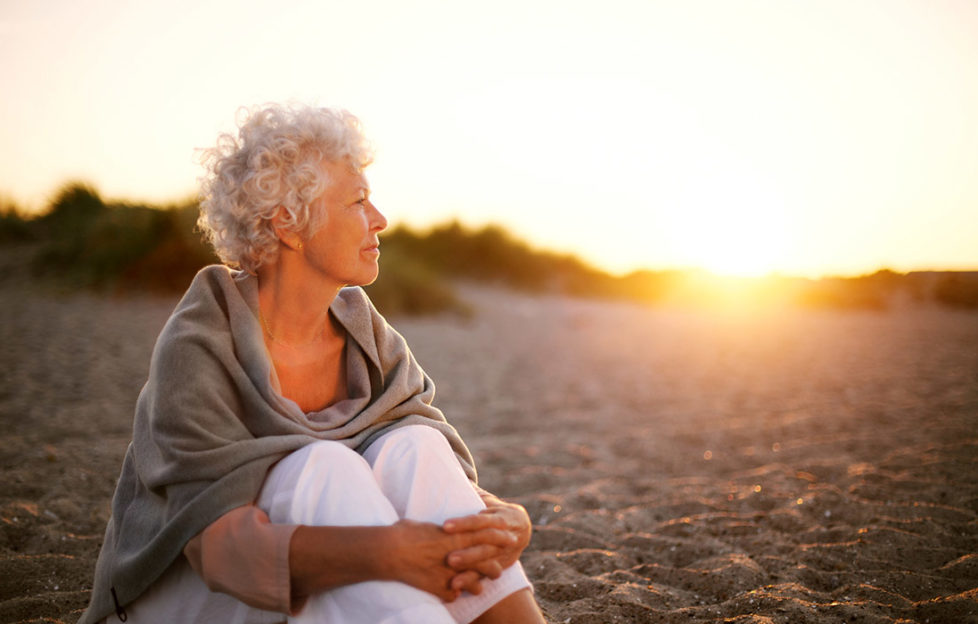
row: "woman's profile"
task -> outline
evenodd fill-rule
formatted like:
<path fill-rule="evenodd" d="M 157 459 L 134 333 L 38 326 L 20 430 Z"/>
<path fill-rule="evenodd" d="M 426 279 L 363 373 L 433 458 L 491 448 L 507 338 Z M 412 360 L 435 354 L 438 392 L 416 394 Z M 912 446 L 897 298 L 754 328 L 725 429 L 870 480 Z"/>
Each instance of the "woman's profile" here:
<path fill-rule="evenodd" d="M 518 560 L 529 541 L 531 526 L 525 510 L 479 489 L 472 457 L 456 431 L 432 403 L 434 387 L 403 339 L 374 308 L 362 288 L 378 277 L 379 235 L 388 223 L 372 202 L 364 171 L 372 156 L 355 117 L 346 111 L 326 108 L 269 106 L 246 112 L 236 136 L 225 135 L 206 153 L 200 223 L 223 263 L 201 269 L 165 325 L 154 348 L 148 379 L 137 401 L 132 440 L 125 457 L 96 571 L 92 596 L 81 622 L 363 623 L 544 622 Z"/>

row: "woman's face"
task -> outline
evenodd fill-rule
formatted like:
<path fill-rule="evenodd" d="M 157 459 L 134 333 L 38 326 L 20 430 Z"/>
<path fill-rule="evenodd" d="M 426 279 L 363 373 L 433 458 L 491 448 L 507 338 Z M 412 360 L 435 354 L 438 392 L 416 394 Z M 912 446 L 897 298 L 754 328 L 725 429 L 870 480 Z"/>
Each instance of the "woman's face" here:
<path fill-rule="evenodd" d="M 378 276 L 379 243 L 377 235 L 387 227 L 387 220 L 369 200 L 369 185 L 362 171 L 357 171 L 346 161 L 324 161 L 322 165 L 331 182 L 325 191 L 309 208 L 321 219 L 321 226 L 305 242 L 302 253 L 308 265 L 328 281 L 336 283 L 338 287 L 353 285 L 363 286 L 372 283 Z"/>

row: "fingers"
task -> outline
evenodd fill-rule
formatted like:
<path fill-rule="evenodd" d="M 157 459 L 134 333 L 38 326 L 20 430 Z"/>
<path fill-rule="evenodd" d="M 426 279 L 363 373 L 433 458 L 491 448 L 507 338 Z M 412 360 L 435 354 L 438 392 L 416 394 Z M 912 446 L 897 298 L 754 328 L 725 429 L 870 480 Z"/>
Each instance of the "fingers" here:
<path fill-rule="evenodd" d="M 474 595 L 479 595 L 483 589 L 481 583 L 482 575 L 478 572 L 474 570 L 467 570 L 453 577 L 450 585 L 451 589 L 457 592 L 466 591 Z"/>
<path fill-rule="evenodd" d="M 491 559 L 483 562 L 476 566 L 476 570 L 486 577 L 494 580 L 500 577 L 504 567 L 495 559 Z"/>
<path fill-rule="evenodd" d="M 482 562 L 498 557 L 503 551 L 498 547 L 486 544 L 481 544 L 450 553 L 447 559 L 448 565 L 453 569 L 461 571 L 462 570 L 474 569 Z"/>
<path fill-rule="evenodd" d="M 473 532 L 460 533 L 453 536 L 455 545 L 451 552 L 463 551 L 469 549 L 481 547 L 492 547 L 494 551 L 510 549 L 516 545 L 519 539 L 518 535 L 511 531 L 499 529 L 486 529 Z"/>
<path fill-rule="evenodd" d="M 441 600 L 446 603 L 454 602 L 460 595 L 462 590 L 451 587 L 446 585 L 446 587 L 433 593 Z"/>
<path fill-rule="evenodd" d="M 523 508 L 505 509 L 486 511 L 479 514 L 451 519 L 446 522 L 444 528 L 447 533 L 455 535 L 459 540 L 459 547 L 449 555 L 446 561 L 450 567 L 458 571 L 469 570 L 476 570 L 485 576 L 495 578 L 507 567 L 517 560 L 528 542 L 530 531 L 519 523 Z"/>
<path fill-rule="evenodd" d="M 444 602 L 453 602 L 462 590 L 452 585 L 453 580 L 460 572 L 448 566 L 447 559 L 452 552 L 476 543 L 475 538 L 482 532 L 449 536 L 438 525 L 406 520 L 401 520 L 390 528 L 397 534 L 391 542 L 386 562 L 388 567 L 386 579 L 397 580 L 435 595 Z M 481 574 L 473 570 L 474 574 L 463 578 L 462 582 L 468 591 L 481 591 Z"/>
<path fill-rule="evenodd" d="M 476 531 L 487 529 L 508 529 L 506 519 L 494 513 L 483 513 L 449 519 L 443 525 L 443 529 L 448 533 L 458 533 Z"/>

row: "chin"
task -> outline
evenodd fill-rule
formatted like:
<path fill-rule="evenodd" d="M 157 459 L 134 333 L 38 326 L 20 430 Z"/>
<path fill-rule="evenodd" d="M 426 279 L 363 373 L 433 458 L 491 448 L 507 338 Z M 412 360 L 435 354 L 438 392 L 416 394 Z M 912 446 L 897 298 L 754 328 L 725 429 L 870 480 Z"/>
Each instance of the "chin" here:
<path fill-rule="evenodd" d="M 370 274 L 359 276 L 359 278 L 349 282 L 349 285 L 354 286 L 358 286 L 363 287 L 368 286 L 372 284 L 378 279 L 379 275 L 379 271 L 375 271 Z"/>

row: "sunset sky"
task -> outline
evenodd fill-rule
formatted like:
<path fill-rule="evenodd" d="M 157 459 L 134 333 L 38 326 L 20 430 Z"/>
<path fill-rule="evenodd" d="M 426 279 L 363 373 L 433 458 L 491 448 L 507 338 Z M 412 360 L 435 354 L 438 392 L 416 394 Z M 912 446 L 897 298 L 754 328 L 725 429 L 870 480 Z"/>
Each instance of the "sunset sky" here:
<path fill-rule="evenodd" d="M 393 222 L 421 226 L 456 217 L 471 225 L 498 222 L 538 246 L 574 253 L 607 269 L 700 267 L 723 273 L 858 274 L 879 269 L 978 269 L 978 1 L 619 1 L 459 1 L 253 2 L 246 0 L 0 0 L 0 194 L 26 207 L 41 208 L 61 183 L 77 179 L 91 182 L 105 197 L 159 202 L 192 196 L 200 172 L 193 149 L 212 145 L 218 132 L 232 129 L 237 108 L 277 100 L 343 106 L 359 116 L 378 151 L 369 173 L 377 204 Z"/>

